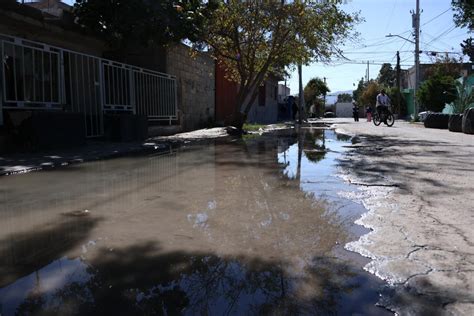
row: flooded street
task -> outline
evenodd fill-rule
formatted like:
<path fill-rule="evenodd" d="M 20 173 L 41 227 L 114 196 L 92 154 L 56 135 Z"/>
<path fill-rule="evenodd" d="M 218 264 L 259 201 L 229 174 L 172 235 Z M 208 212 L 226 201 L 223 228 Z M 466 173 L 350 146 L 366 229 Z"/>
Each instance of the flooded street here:
<path fill-rule="evenodd" d="M 337 162 L 350 140 L 329 130 L 306 129 L 299 135 L 290 130 L 235 140 L 222 140 L 183 146 L 166 154 L 142 157 L 129 157 L 74 165 L 64 168 L 0 178 L 0 315 L 99 314 L 128 315 L 132 314 L 237 315 L 268 314 L 346 314 L 383 315 L 388 312 L 375 306 L 383 283 L 361 269 L 367 260 L 342 248 L 368 231 L 353 223 L 366 209 L 344 197 L 344 193 L 356 190 L 337 176 Z"/>

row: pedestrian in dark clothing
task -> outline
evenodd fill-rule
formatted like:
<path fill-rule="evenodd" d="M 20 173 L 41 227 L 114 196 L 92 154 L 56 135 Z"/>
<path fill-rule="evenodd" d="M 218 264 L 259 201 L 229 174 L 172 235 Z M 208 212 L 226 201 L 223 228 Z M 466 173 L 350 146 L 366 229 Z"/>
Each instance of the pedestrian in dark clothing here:
<path fill-rule="evenodd" d="M 356 103 L 353 103 L 353 117 L 355 122 L 358 122 L 359 120 L 359 108 Z"/>
<path fill-rule="evenodd" d="M 296 103 L 295 99 L 293 99 L 292 108 L 293 121 L 294 120 L 296 120 L 296 116 L 298 111 L 298 107 Z"/>

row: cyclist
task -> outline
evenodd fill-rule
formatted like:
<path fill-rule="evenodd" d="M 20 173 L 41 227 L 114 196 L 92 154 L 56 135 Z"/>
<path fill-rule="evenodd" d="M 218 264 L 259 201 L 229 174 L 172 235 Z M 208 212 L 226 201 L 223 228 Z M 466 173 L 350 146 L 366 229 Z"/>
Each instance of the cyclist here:
<path fill-rule="evenodd" d="M 390 99 L 383 88 L 377 96 L 376 99 L 376 109 L 378 114 L 380 118 L 382 118 L 382 114 L 383 112 L 384 123 L 387 123 L 385 114 L 388 113 L 388 107 L 390 104 Z"/>

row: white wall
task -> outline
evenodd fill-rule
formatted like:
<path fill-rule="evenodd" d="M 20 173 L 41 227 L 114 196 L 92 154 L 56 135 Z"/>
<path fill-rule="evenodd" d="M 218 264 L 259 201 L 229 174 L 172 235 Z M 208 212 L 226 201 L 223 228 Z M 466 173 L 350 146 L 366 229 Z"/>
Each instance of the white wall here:
<path fill-rule="evenodd" d="M 247 121 L 251 123 L 258 123 L 269 124 L 277 122 L 278 114 L 278 96 L 279 95 L 275 95 L 275 88 L 278 94 L 278 82 L 273 79 L 268 79 L 266 82 L 265 89 L 266 95 L 265 106 L 260 106 L 258 96 L 257 97 L 247 117 Z"/>
<path fill-rule="evenodd" d="M 352 103 L 348 102 L 344 103 L 336 103 L 336 116 L 339 117 L 352 117 L 352 107 L 353 107 Z"/>

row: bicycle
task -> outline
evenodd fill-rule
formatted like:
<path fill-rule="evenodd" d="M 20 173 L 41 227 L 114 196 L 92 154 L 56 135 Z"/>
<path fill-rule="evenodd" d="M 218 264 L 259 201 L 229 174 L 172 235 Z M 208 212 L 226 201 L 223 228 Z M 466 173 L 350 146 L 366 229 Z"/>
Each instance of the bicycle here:
<path fill-rule="evenodd" d="M 373 122 L 375 126 L 379 126 L 383 121 L 388 127 L 394 126 L 395 119 L 392 112 L 390 111 L 388 107 L 385 107 L 381 112 L 379 116 L 379 111 L 374 111 L 373 118 Z"/>

